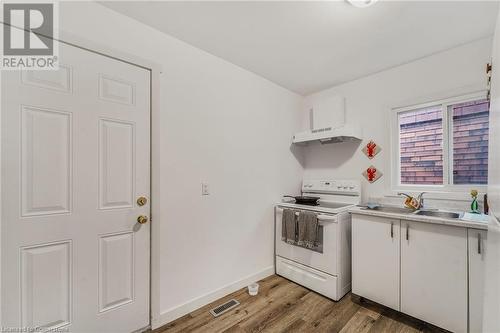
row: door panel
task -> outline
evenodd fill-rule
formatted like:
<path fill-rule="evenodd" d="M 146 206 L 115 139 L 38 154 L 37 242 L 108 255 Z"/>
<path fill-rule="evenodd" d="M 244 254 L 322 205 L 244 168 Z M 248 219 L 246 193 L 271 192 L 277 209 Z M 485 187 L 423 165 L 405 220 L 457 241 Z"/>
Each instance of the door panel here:
<path fill-rule="evenodd" d="M 71 284 L 72 278 L 71 273 L 71 241 L 66 241 L 57 243 L 40 245 L 21 249 L 21 319 L 23 327 L 61 327 L 70 323 L 71 307 Z M 47 302 L 48 299 L 54 299 L 50 303 Z"/>
<path fill-rule="evenodd" d="M 100 154 L 99 158 L 100 208 L 105 209 L 127 208 L 128 207 L 133 207 L 135 170 L 134 146 L 135 138 L 135 125 L 132 123 L 106 119 L 100 119 L 100 138 L 99 146 Z"/>
<path fill-rule="evenodd" d="M 100 237 L 99 252 L 99 290 L 100 312 L 106 311 L 133 301 L 134 295 L 134 286 L 133 282 L 134 270 L 134 232 L 117 233 Z"/>
<path fill-rule="evenodd" d="M 401 311 L 415 317 L 454 332 L 467 332 L 467 229 L 465 228 L 418 222 L 402 221 L 401 258 Z"/>
<path fill-rule="evenodd" d="M 48 89 L 52 89 L 68 93 L 72 93 L 72 68 L 61 63 L 59 66 L 60 67 L 58 71 L 22 71 L 22 83 L 28 85 L 32 85 Z"/>
<path fill-rule="evenodd" d="M 133 83 L 128 82 L 115 78 L 108 77 L 103 74 L 99 74 L 99 97 L 102 99 L 107 101 L 131 105 L 134 104 L 135 96 L 135 91 Z"/>
<path fill-rule="evenodd" d="M 21 184 L 22 216 L 42 215 L 60 213 L 69 213 L 70 209 L 72 189 L 71 184 L 71 175 L 72 167 L 71 162 L 72 148 L 71 139 L 72 135 L 71 124 L 71 114 L 67 112 L 22 106 L 21 115 L 21 144 L 22 158 L 21 162 L 22 174 Z"/>
<path fill-rule="evenodd" d="M 1 147 L 2 151 L 2 223 L 1 228 L 2 282 L 2 326 L 15 327 L 23 326 L 66 327 L 72 332 L 130 332 L 149 325 L 149 254 L 150 224 L 137 224 L 138 215 L 150 215 L 149 203 L 143 206 L 136 205 L 137 196 L 150 197 L 150 142 L 149 71 L 117 60 L 60 43 L 61 68 L 57 71 L 11 71 L 2 73 Z"/>
<path fill-rule="evenodd" d="M 362 296 L 379 303 L 399 311 L 399 283 L 400 261 L 399 251 L 400 241 L 400 221 L 391 219 L 359 215 L 353 215 L 352 220 L 352 292 L 357 295 Z"/>

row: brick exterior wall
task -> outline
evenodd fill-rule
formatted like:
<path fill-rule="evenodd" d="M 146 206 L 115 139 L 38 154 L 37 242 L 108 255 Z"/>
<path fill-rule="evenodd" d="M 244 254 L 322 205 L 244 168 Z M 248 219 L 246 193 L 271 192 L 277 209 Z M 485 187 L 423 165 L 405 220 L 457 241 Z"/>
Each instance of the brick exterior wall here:
<path fill-rule="evenodd" d="M 443 183 L 443 167 L 442 144 L 443 140 L 442 121 L 442 112 L 439 106 L 428 108 L 402 114 L 399 116 L 400 132 L 401 180 L 401 184 L 425 184 L 430 185 Z"/>
<path fill-rule="evenodd" d="M 454 155 L 453 168 L 453 174 L 454 184 L 487 184 L 488 164 L 488 141 L 489 119 L 489 102 L 486 100 L 459 104 L 453 106 L 453 151 Z"/>
<path fill-rule="evenodd" d="M 401 184 L 414 184 L 437 185 L 443 184 L 443 153 L 442 148 L 443 140 L 442 117 L 441 106 L 436 106 L 405 113 L 399 116 L 400 132 L 401 170 Z M 452 105 L 453 125 L 453 180 L 454 184 L 487 184 L 489 104 L 487 100 L 470 102 Z"/>

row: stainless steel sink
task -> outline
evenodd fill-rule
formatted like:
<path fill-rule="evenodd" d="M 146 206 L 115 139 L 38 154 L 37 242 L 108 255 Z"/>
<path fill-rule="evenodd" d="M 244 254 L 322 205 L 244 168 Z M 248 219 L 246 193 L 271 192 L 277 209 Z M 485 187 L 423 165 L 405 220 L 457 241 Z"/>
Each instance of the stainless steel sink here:
<path fill-rule="evenodd" d="M 432 217 L 445 218 L 449 218 L 456 219 L 460 218 L 460 214 L 452 212 L 435 211 L 427 210 L 421 210 L 416 212 L 415 211 L 415 215 L 428 216 Z"/>
<path fill-rule="evenodd" d="M 462 216 L 460 213 L 453 212 L 443 211 L 436 209 L 427 209 L 414 211 L 414 210 L 408 208 L 392 206 L 379 206 L 372 208 L 364 207 L 361 209 L 370 211 L 390 213 L 398 214 L 413 215 L 426 216 L 439 218 L 458 219 Z"/>
<path fill-rule="evenodd" d="M 401 207 L 382 206 L 378 206 L 378 207 L 372 209 L 368 208 L 364 208 L 362 209 L 369 210 L 383 212 L 391 213 L 404 214 L 412 214 L 414 211 L 410 209 Z"/>

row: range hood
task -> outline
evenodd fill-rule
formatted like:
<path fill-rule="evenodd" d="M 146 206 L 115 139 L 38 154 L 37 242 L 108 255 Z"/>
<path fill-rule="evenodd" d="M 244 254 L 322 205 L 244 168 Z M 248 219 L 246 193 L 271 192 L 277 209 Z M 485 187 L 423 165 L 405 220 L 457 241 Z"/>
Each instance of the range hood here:
<path fill-rule="evenodd" d="M 310 142 L 313 141 L 318 141 L 323 144 L 330 143 L 339 143 L 349 141 L 361 141 L 361 129 L 345 125 L 337 128 L 332 128 L 332 127 L 315 130 L 305 131 L 306 132 L 296 133 L 293 137 L 293 143 L 297 144 Z"/>
<path fill-rule="evenodd" d="M 339 96 L 323 97 L 314 102 L 309 114 L 310 130 L 294 134 L 292 143 L 297 144 L 306 144 L 310 142 L 318 141 L 323 144 L 330 143 L 337 143 L 351 141 L 360 141 L 362 136 L 361 127 L 351 124 L 346 124 L 345 119 L 345 102 L 343 97 Z"/>

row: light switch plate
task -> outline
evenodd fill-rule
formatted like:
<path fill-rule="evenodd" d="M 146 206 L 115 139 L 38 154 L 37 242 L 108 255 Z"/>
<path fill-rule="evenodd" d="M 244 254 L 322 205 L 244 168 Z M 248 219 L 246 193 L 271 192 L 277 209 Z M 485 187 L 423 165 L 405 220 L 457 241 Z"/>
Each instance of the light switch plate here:
<path fill-rule="evenodd" d="M 209 185 L 206 183 L 202 183 L 202 195 L 208 195 L 210 194 L 209 189 Z"/>

